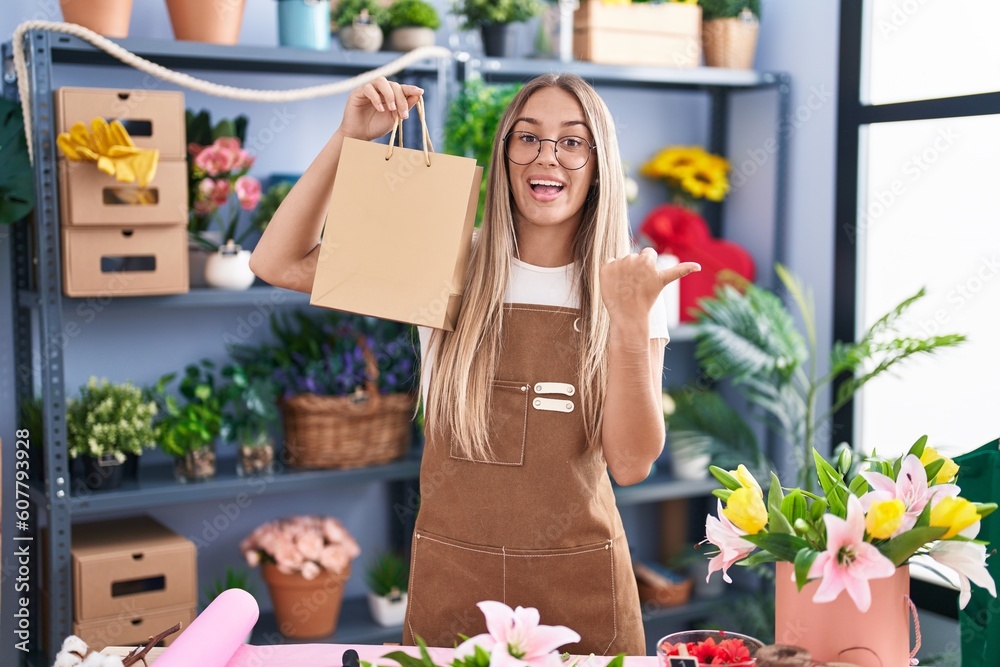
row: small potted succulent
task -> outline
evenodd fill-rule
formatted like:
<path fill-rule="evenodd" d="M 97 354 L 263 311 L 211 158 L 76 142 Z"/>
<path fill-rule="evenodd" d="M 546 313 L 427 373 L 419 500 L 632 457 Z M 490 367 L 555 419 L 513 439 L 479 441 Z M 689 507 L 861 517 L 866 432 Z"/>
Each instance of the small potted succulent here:
<path fill-rule="evenodd" d="M 435 7 L 424 0 L 398 0 L 388 7 L 386 22 L 386 29 L 388 33 L 388 49 L 395 51 L 405 52 L 424 46 L 432 46 L 435 42 L 435 32 L 440 26 L 440 18 Z"/>
<path fill-rule="evenodd" d="M 216 461 L 215 442 L 221 431 L 222 419 L 222 399 L 216 388 L 213 363 L 204 359 L 200 364 L 188 365 L 179 383 L 180 398 L 168 393 L 166 388 L 176 377 L 175 373 L 166 374 L 159 379 L 151 392 L 158 405 L 159 413 L 154 428 L 157 444 L 166 453 L 176 458 L 175 477 L 179 482 L 200 481 L 213 477 L 216 473 Z"/>
<path fill-rule="evenodd" d="M 226 566 L 224 575 L 216 578 L 202 591 L 202 596 L 200 603 L 202 610 L 206 609 L 214 600 L 226 590 L 235 589 L 243 590 L 253 595 L 254 589 L 250 581 L 250 574 L 247 568 Z M 245 638 L 245 643 L 251 643 L 252 629 Z"/>
<path fill-rule="evenodd" d="M 462 19 L 462 29 L 469 30 L 477 28 L 481 31 L 484 51 L 488 57 L 509 57 L 513 54 L 517 25 L 539 15 L 543 8 L 540 0 L 455 0 L 451 12 Z"/>
<path fill-rule="evenodd" d="M 370 51 L 377 51 L 381 48 L 383 40 L 382 28 L 386 18 L 386 9 L 376 0 L 340 0 L 332 16 L 332 21 L 337 27 L 341 44 L 344 49 Z"/>
<path fill-rule="evenodd" d="M 367 597 L 370 612 L 374 620 L 381 626 L 391 626 L 402 625 L 407 604 L 407 589 L 409 577 L 409 566 L 405 559 L 396 553 L 386 552 L 375 558 L 366 570 L 366 582 L 369 589 Z"/>
<path fill-rule="evenodd" d="M 84 464 L 86 487 L 92 490 L 111 489 L 121 485 L 122 465 L 130 455 L 137 456 L 153 445 L 154 435 L 152 424 L 157 411 L 156 404 L 145 398 L 141 389 L 128 382 L 117 384 L 91 377 L 80 391 L 79 397 L 68 401 L 66 413 L 66 426 L 68 453 L 72 459 L 81 458 Z"/>
<path fill-rule="evenodd" d="M 238 476 L 267 473 L 271 471 L 274 458 L 274 442 L 270 429 L 280 421 L 276 401 L 276 390 L 273 381 L 251 363 L 235 363 L 226 364 L 220 373 L 226 381 L 220 392 L 222 403 L 221 436 L 224 441 L 234 443 L 238 446 L 237 471 Z"/>

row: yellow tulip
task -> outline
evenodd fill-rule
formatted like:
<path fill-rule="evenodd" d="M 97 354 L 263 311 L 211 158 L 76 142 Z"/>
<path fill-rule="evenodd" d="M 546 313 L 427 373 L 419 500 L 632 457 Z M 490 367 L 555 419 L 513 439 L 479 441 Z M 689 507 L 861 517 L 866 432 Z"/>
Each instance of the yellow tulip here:
<path fill-rule="evenodd" d="M 938 484 L 942 484 L 950 482 L 958 474 L 959 466 L 951 459 L 946 457 L 942 457 L 935 449 L 926 445 L 920 459 L 921 463 L 925 466 L 932 462 L 943 458 L 945 462 L 937 474 L 933 481 Z"/>
<path fill-rule="evenodd" d="M 883 501 L 877 500 L 873 501 L 866 516 L 866 527 L 869 534 L 875 538 L 888 539 L 901 525 L 906 512 L 905 504 L 899 499 L 892 499 Z"/>
<path fill-rule="evenodd" d="M 762 497 L 762 492 L 761 487 L 745 465 L 740 464 L 737 469 L 733 471 L 728 472 L 739 481 L 742 487 L 753 490 L 760 497 Z"/>
<path fill-rule="evenodd" d="M 734 491 L 730 496 L 723 513 L 733 524 L 748 534 L 758 534 L 766 525 L 768 520 L 767 511 L 760 494 L 749 488 L 744 487 Z"/>
<path fill-rule="evenodd" d="M 948 497 L 941 500 L 932 508 L 930 516 L 930 526 L 949 528 L 941 539 L 948 539 L 960 533 L 961 531 L 979 521 L 980 517 L 973 503 L 961 497 Z"/>

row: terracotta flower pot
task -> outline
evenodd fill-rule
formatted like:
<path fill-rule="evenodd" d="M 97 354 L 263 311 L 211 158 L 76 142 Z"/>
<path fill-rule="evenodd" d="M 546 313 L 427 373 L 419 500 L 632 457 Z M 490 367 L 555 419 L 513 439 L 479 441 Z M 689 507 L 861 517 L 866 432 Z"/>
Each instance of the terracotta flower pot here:
<path fill-rule="evenodd" d="M 350 574 L 350 569 L 341 575 L 324 569 L 314 580 L 307 580 L 299 574 L 283 574 L 274 564 L 266 563 L 262 566 L 262 576 L 269 589 L 279 631 L 288 638 L 311 639 L 327 637 L 333 633 L 337 624 L 342 603 L 344 586 Z"/>
<path fill-rule="evenodd" d="M 106 37 L 119 38 L 124 38 L 128 36 L 132 5 L 132 0 L 59 0 L 64 22 L 77 24 L 90 29 Z"/>
<path fill-rule="evenodd" d="M 175 39 L 179 40 L 204 42 L 228 45 L 233 45 L 237 43 L 243 16 L 245 0 L 212 0 L 208 2 L 201 0 L 166 0 L 168 10 Z"/>
<path fill-rule="evenodd" d="M 870 581 L 872 602 L 868 611 L 862 614 L 845 590 L 830 603 L 814 603 L 812 599 L 820 581 L 811 581 L 799 592 L 793 579 L 793 564 L 779 561 L 776 572 L 776 600 L 775 643 L 802 647 L 809 651 L 813 660 L 819 663 L 832 662 L 845 662 L 863 667 L 905 666 L 910 664 L 909 566 L 898 567 L 892 577 Z"/>

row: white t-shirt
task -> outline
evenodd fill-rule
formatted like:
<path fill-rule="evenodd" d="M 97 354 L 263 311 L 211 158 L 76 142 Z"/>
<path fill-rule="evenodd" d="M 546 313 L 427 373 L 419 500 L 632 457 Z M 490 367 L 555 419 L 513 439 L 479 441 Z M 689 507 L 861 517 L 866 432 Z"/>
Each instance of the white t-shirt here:
<path fill-rule="evenodd" d="M 558 267 L 544 267 L 527 264 L 513 257 L 508 286 L 504 299 L 505 303 L 518 303 L 573 308 L 579 308 L 579 291 L 573 288 L 575 264 Z M 664 345 L 669 341 L 666 306 L 662 292 L 650 312 L 650 339 L 661 338 Z M 425 400 L 428 390 L 431 371 L 431 360 L 429 352 L 429 343 L 433 328 L 419 326 L 418 330 L 420 341 L 422 394 Z"/>

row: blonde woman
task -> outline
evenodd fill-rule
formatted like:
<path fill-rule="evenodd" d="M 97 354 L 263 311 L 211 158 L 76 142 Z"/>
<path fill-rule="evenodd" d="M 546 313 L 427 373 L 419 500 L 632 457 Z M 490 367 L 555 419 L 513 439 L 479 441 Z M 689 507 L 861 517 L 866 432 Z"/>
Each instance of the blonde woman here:
<path fill-rule="evenodd" d="M 645 643 L 638 597 L 627 544 L 608 473 L 621 485 L 643 481 L 665 443 L 660 397 L 664 347 L 668 337 L 660 294 L 666 284 L 700 268 L 693 262 L 658 271 L 652 249 L 631 254 L 622 169 L 612 118 L 605 104 L 587 83 L 573 75 L 545 75 L 528 82 L 506 110 L 495 137 L 482 227 L 473 244 L 462 309 L 455 332 L 421 329 L 421 385 L 426 407 L 426 440 L 421 471 L 421 505 L 414 534 L 405 643 L 420 635 L 429 645 L 452 646 L 460 634 L 471 636 L 486 629 L 475 603 L 488 599 L 538 609 L 545 624 L 566 625 L 581 634 L 581 643 L 566 648 L 573 653 L 645 655 Z M 319 236 L 344 137 L 370 140 L 388 133 L 396 116 L 407 117 L 423 90 L 381 79 L 351 93 L 341 125 L 283 203 L 251 257 L 254 273 L 272 284 L 309 293 L 317 261 Z"/>

